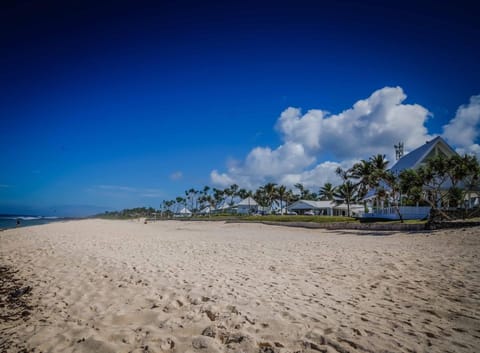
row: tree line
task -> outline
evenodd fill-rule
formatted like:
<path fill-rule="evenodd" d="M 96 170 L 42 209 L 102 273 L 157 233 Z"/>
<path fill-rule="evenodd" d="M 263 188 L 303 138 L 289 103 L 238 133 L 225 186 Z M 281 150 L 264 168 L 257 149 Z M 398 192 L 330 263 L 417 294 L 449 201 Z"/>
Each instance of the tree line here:
<path fill-rule="evenodd" d="M 427 205 L 436 211 L 448 207 L 462 207 L 468 209 L 471 205 L 465 202 L 474 190 L 479 190 L 480 178 L 480 165 L 475 156 L 468 155 L 438 156 L 428 159 L 426 163 L 415 169 L 406 169 L 397 174 L 388 168 L 389 162 L 383 154 L 377 154 L 366 160 L 362 160 L 348 169 L 337 168 L 336 173 L 341 182 L 338 186 L 328 182 L 315 191 L 300 183 L 295 184 L 293 188 L 270 182 L 254 190 L 241 188 L 236 183 L 224 188 L 205 186 L 201 189 L 190 188 L 184 194 L 170 200 L 163 200 L 158 211 L 152 208 L 137 208 L 104 214 L 111 217 L 127 217 L 131 216 L 150 217 L 159 212 L 165 215 L 176 213 L 185 207 L 189 209 L 193 214 L 197 214 L 208 206 L 215 209 L 222 205 L 234 206 L 236 200 L 251 197 L 262 207 L 271 207 L 274 202 L 277 202 L 282 213 L 286 206 L 298 200 L 330 201 L 347 204 L 347 216 L 351 216 L 350 206 L 356 203 L 365 202 L 365 196 L 373 196 L 381 206 L 390 206 L 394 208 L 402 221 L 400 206 Z"/>
<path fill-rule="evenodd" d="M 300 183 L 295 184 L 293 189 L 274 183 L 267 183 L 254 190 L 242 189 L 235 183 L 223 189 L 206 186 L 202 190 L 190 189 L 185 191 L 184 195 L 162 202 L 162 210 L 176 211 L 181 207 L 189 208 L 195 214 L 208 205 L 214 209 L 223 204 L 233 205 L 236 197 L 244 199 L 250 196 L 261 206 L 270 207 L 274 201 L 279 202 L 280 208 L 298 200 L 326 200 L 347 204 L 347 214 L 350 215 L 350 205 L 364 201 L 367 195 L 374 196 L 380 204 L 391 206 L 399 212 L 399 205 L 427 205 L 435 209 L 446 207 L 470 207 L 465 201 L 465 195 L 469 199 L 473 190 L 478 190 L 480 179 L 480 168 L 479 163 L 475 156 L 470 155 L 436 156 L 427 160 L 425 164 L 415 169 L 406 169 L 397 174 L 388 168 L 389 163 L 385 155 L 377 154 L 366 160 L 362 160 L 348 169 L 337 168 L 336 174 L 342 182 L 338 185 L 327 182 L 317 190 L 312 190 Z"/>

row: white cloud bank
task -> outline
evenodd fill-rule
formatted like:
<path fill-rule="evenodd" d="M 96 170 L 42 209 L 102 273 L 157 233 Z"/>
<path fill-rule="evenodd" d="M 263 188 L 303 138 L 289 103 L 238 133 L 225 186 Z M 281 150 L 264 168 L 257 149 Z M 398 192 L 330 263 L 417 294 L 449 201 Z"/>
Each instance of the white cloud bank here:
<path fill-rule="evenodd" d="M 448 124 L 443 127 L 443 137 L 451 144 L 457 147 L 457 152 L 461 154 L 468 153 L 473 153 L 480 157 L 480 145 L 477 143 L 480 135 L 480 95 L 470 97 L 470 104 L 462 105 L 457 110 L 455 118 L 451 120 Z"/>
<path fill-rule="evenodd" d="M 428 133 L 425 123 L 431 115 L 427 109 L 417 104 L 403 104 L 406 96 L 401 87 L 386 87 L 376 91 L 366 99 L 357 101 L 351 108 L 333 116 L 322 110 L 310 110 L 302 115 L 301 109 L 289 107 L 282 112 L 276 124 L 276 128 L 282 139 L 282 144 L 275 149 L 267 147 L 254 147 L 242 163 L 233 163 L 224 174 L 214 170 L 210 173 L 212 183 L 219 186 L 225 186 L 236 183 L 244 187 L 255 187 L 266 182 L 272 181 L 290 186 L 299 182 L 309 187 L 318 187 L 327 182 L 339 182 L 334 172 L 338 166 L 349 167 L 357 160 L 367 158 L 375 154 L 385 154 L 389 160 L 394 161 L 394 144 L 399 141 L 403 141 L 407 152 L 419 146 L 434 137 Z M 462 106 L 458 109 L 456 116 L 448 125 L 444 126 L 444 137 L 461 151 L 480 153 L 480 146 L 475 142 L 479 135 L 480 109 L 480 96 L 473 96 L 468 105 Z M 317 163 L 322 155 L 331 156 L 332 161 Z"/>

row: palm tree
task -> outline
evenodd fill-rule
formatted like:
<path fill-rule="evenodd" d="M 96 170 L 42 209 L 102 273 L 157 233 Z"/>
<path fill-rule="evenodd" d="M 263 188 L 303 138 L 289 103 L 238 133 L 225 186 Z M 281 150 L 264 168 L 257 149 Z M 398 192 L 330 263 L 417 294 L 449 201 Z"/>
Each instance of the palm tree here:
<path fill-rule="evenodd" d="M 213 188 L 213 193 L 214 205 L 213 205 L 215 209 L 224 199 L 224 190 Z"/>
<path fill-rule="evenodd" d="M 341 178 L 343 182 L 346 182 L 351 176 L 351 171 L 349 170 L 344 170 L 343 168 L 339 167 L 337 167 L 335 171 L 336 174 Z"/>
<path fill-rule="evenodd" d="M 349 180 L 346 180 L 343 184 L 338 187 L 334 195 L 339 201 L 346 203 L 347 207 L 347 216 L 350 217 L 350 204 L 356 200 L 357 196 L 357 187 L 354 183 Z"/>
<path fill-rule="evenodd" d="M 239 187 L 237 184 L 232 184 L 229 189 L 229 191 L 231 198 L 230 205 L 232 206 L 234 202 L 233 200 L 236 195 L 237 197 L 237 194 Z"/>
<path fill-rule="evenodd" d="M 290 188 L 287 192 L 286 197 L 287 203 L 289 203 L 294 202 L 299 200 L 299 196 L 295 194 L 294 193 Z"/>
<path fill-rule="evenodd" d="M 422 199 L 422 195 L 423 193 L 422 188 L 422 184 L 423 183 L 419 182 L 418 175 L 413 169 L 406 169 L 401 172 L 399 176 L 399 184 L 401 193 L 412 203 L 417 205 Z"/>
<path fill-rule="evenodd" d="M 300 193 L 301 196 L 304 190 L 304 188 L 303 184 L 299 183 L 295 183 L 297 184 L 294 184 L 294 187 L 298 189 Z"/>
<path fill-rule="evenodd" d="M 399 205 L 400 201 L 401 193 L 401 188 L 400 184 L 399 179 L 393 172 L 389 171 L 383 171 L 382 174 L 382 179 L 389 188 L 389 194 L 392 200 L 392 205 L 399 217 L 401 223 L 403 223 L 403 217 L 401 213 Z"/>
<path fill-rule="evenodd" d="M 378 170 L 383 171 L 387 170 L 387 169 L 389 162 L 386 158 L 386 156 L 384 155 L 379 154 L 372 156 L 369 160 L 372 165 L 373 169 L 374 170 Z"/>
<path fill-rule="evenodd" d="M 317 197 L 318 196 L 314 193 L 313 193 L 302 184 L 300 183 L 298 183 L 293 186 L 298 189 L 300 193 L 299 197 L 300 199 L 309 200 L 315 200 Z"/>
<path fill-rule="evenodd" d="M 247 198 L 251 193 L 251 191 L 247 191 L 246 189 L 242 188 L 238 190 L 237 194 L 242 200 Z"/>
<path fill-rule="evenodd" d="M 272 207 L 271 206 L 276 194 L 276 184 L 274 183 L 268 183 L 263 186 L 263 187 L 266 197 L 268 204 L 268 206 Z"/>
<path fill-rule="evenodd" d="M 276 194 L 280 199 L 280 214 L 283 215 L 283 201 L 286 195 L 287 191 L 287 190 L 286 186 L 282 185 L 279 185 L 276 190 Z"/>
<path fill-rule="evenodd" d="M 189 201 L 190 205 L 190 210 L 194 211 L 194 205 L 193 205 L 196 193 L 196 190 L 192 188 L 189 188 L 191 189 L 185 191 L 185 200 L 186 202 L 185 207 L 187 207 Z"/>
<path fill-rule="evenodd" d="M 471 155 L 467 155 L 465 154 L 462 158 L 463 164 L 467 172 L 466 176 L 464 178 L 464 184 L 467 190 L 467 197 L 468 201 L 466 205 L 469 209 L 471 206 L 471 191 L 474 189 L 478 189 L 480 185 L 480 166 L 479 162 L 475 156 Z"/>
<path fill-rule="evenodd" d="M 427 160 L 426 164 L 414 170 L 405 170 L 400 173 L 400 184 L 401 188 L 408 192 L 414 189 L 418 190 L 422 190 L 422 198 L 431 208 L 430 217 L 429 222 L 433 222 L 437 216 L 439 214 L 446 219 L 451 219 L 448 215 L 442 211 L 440 205 L 445 195 L 442 195 L 442 187 L 448 178 L 447 169 L 448 171 L 448 165 L 447 160 L 442 156 L 436 156 Z M 410 183 L 407 185 L 407 181 Z"/>
<path fill-rule="evenodd" d="M 257 202 L 258 204 L 264 208 L 268 207 L 269 206 L 268 199 L 267 195 L 263 186 L 257 189 L 254 194 L 254 198 Z"/>
<path fill-rule="evenodd" d="M 321 200 L 334 200 L 334 197 L 336 189 L 331 183 L 327 182 L 328 183 L 325 183 L 323 187 L 320 188 L 319 192 L 319 196 Z"/>
<path fill-rule="evenodd" d="M 205 201 L 206 203 L 209 195 L 210 188 L 207 184 L 206 186 L 204 186 L 202 191 L 200 191 L 200 192 L 202 196 L 202 200 L 203 204 L 200 206 L 203 208 Z"/>
<path fill-rule="evenodd" d="M 370 161 L 362 160 L 359 162 L 354 164 L 350 170 L 352 178 L 358 180 L 357 184 L 359 188 L 359 195 L 362 199 L 367 193 L 369 189 L 378 185 L 378 181 L 376 177 L 378 173 L 374 173 L 374 164 Z"/>
<path fill-rule="evenodd" d="M 182 206 L 180 205 L 185 202 L 185 199 L 184 198 L 179 196 L 180 197 L 176 197 L 175 202 L 176 200 L 176 213 L 178 213 L 180 209 L 178 209 Z"/>

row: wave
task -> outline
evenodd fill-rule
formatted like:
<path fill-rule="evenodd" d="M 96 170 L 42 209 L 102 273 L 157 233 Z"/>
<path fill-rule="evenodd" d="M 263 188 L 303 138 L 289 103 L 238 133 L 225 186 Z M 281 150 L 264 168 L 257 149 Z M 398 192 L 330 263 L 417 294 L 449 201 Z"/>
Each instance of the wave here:
<path fill-rule="evenodd" d="M 47 219 L 58 218 L 56 217 L 51 217 L 33 216 L 26 216 L 20 215 L 16 216 L 9 215 L 11 216 L 0 216 L 0 219 L 6 220 L 11 219 L 15 220 L 18 219 L 23 220 L 27 220 L 25 221 L 32 220 Z"/>

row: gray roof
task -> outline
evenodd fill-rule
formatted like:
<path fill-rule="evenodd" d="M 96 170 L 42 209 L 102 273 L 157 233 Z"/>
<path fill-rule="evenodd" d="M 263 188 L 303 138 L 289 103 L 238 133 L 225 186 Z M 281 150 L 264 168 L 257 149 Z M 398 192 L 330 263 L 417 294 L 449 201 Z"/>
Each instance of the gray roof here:
<path fill-rule="evenodd" d="M 250 197 L 248 197 L 246 198 L 238 203 L 237 202 L 237 206 L 254 206 L 258 205 L 256 201 L 252 198 Z"/>
<path fill-rule="evenodd" d="M 448 150 L 453 154 L 457 154 L 445 141 L 442 137 L 438 136 L 433 139 L 427 142 L 423 145 L 405 155 L 397 161 L 395 165 L 389 169 L 396 175 L 400 174 L 403 170 L 408 169 L 412 169 L 419 165 L 428 155 L 437 144 L 441 144 Z M 372 198 L 376 196 L 377 188 L 368 190 L 366 197 L 365 195 L 364 200 Z M 388 185 L 382 181 L 381 181 L 379 186 L 387 190 L 390 189 Z"/>
<path fill-rule="evenodd" d="M 332 208 L 336 205 L 335 202 L 331 201 L 321 201 L 303 200 L 299 200 L 287 207 L 287 209 L 291 210 L 300 209 L 319 209 Z"/>
<path fill-rule="evenodd" d="M 393 173 L 398 174 L 405 169 L 409 169 L 413 168 L 419 164 L 430 152 L 434 148 L 436 144 L 441 143 L 454 154 L 457 153 L 439 136 L 427 142 L 421 146 L 407 154 L 397 161 L 397 163 L 390 169 Z"/>

